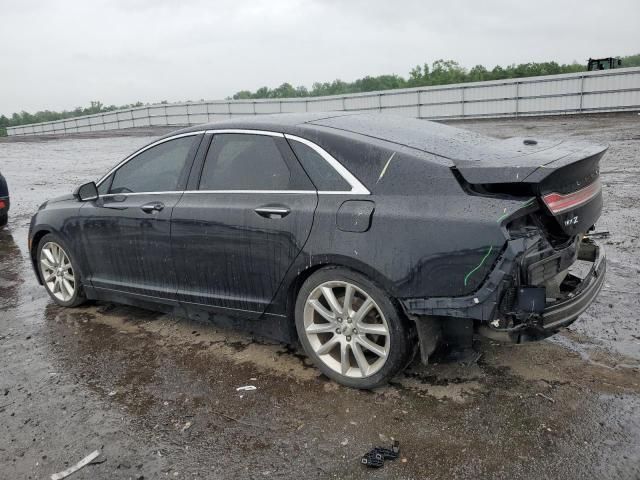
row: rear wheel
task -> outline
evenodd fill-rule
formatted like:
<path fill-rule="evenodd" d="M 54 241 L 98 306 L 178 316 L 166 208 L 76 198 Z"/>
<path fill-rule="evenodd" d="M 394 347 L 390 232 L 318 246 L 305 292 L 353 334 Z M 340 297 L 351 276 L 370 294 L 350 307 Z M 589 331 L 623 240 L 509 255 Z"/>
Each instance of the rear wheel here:
<path fill-rule="evenodd" d="M 8 214 L 4 213 L 6 214 L 0 214 L 0 227 L 1 227 L 7 224 L 8 220 Z"/>
<path fill-rule="evenodd" d="M 62 241 L 53 234 L 47 234 L 39 241 L 37 258 L 38 262 L 38 266 L 43 283 L 48 293 L 57 304 L 67 307 L 74 307 L 82 304 L 85 300 L 80 281 L 80 276 L 69 252 L 65 247 Z"/>
<path fill-rule="evenodd" d="M 412 332 L 388 295 L 376 285 L 360 274 L 344 268 L 330 267 L 317 272 L 304 282 L 298 295 L 295 312 L 298 336 L 306 352 L 320 370 L 329 377 L 346 386 L 367 389 L 384 384 L 406 366 L 414 351 L 415 343 Z"/>

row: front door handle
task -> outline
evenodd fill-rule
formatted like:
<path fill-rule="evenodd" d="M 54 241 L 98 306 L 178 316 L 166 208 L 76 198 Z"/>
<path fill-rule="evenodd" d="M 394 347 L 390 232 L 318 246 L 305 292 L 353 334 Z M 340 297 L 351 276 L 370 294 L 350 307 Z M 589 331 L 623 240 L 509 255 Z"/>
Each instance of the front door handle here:
<path fill-rule="evenodd" d="M 140 207 L 143 212 L 148 213 L 152 213 L 161 211 L 164 207 L 164 204 L 160 202 L 151 202 Z"/>
<path fill-rule="evenodd" d="M 266 207 L 259 207 L 254 210 L 257 214 L 265 218 L 272 219 L 277 219 L 286 217 L 290 213 L 290 209 L 286 207 L 264 206 Z"/>

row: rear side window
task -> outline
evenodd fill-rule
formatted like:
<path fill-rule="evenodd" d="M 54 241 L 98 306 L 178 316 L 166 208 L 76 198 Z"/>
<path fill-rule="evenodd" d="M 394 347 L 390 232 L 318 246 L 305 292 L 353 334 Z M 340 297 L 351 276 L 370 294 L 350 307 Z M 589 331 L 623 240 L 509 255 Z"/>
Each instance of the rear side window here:
<path fill-rule="evenodd" d="M 177 189 L 178 183 L 188 158 L 190 150 L 197 136 L 187 136 L 167 141 L 146 150 L 127 162 L 115 172 L 111 186 L 110 193 L 129 193 L 173 191 Z"/>
<path fill-rule="evenodd" d="M 316 187 L 320 191 L 351 191 L 351 186 L 318 152 L 305 144 L 291 139 L 290 144 L 298 159 Z"/>
<path fill-rule="evenodd" d="M 290 188 L 291 173 L 286 162 L 276 144 L 275 138 L 270 136 L 247 134 L 216 134 L 208 151 L 201 177 L 199 189 L 204 190 L 286 190 Z"/>

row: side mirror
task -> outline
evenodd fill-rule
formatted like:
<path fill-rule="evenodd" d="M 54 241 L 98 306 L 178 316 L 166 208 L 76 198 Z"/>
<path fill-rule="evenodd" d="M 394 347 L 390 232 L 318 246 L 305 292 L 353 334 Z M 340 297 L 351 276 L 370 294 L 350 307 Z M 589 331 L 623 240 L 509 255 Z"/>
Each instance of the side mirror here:
<path fill-rule="evenodd" d="M 96 200 L 99 196 L 96 184 L 92 180 L 92 182 L 87 183 L 80 186 L 75 190 L 74 195 L 77 198 L 81 201 L 85 201 Z"/>

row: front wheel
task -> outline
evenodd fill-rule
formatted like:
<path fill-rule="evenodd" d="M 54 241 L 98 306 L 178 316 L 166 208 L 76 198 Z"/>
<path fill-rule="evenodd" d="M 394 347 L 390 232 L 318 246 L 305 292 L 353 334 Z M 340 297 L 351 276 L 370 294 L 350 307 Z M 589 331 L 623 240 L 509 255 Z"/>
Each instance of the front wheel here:
<path fill-rule="evenodd" d="M 406 321 L 399 313 L 392 300 L 383 290 L 363 276 L 346 268 L 330 267 L 318 271 L 305 281 L 298 294 L 295 311 L 296 327 L 300 341 L 307 354 L 324 374 L 345 386 L 368 389 L 384 384 L 405 367 L 415 351 L 415 339 Z"/>
<path fill-rule="evenodd" d="M 74 307 L 80 305 L 86 300 L 81 286 L 79 273 L 73 262 L 70 254 L 64 246 L 62 241 L 52 234 L 47 234 L 39 241 L 37 256 L 39 270 L 42 281 L 48 293 L 57 304 L 67 307 Z"/>

